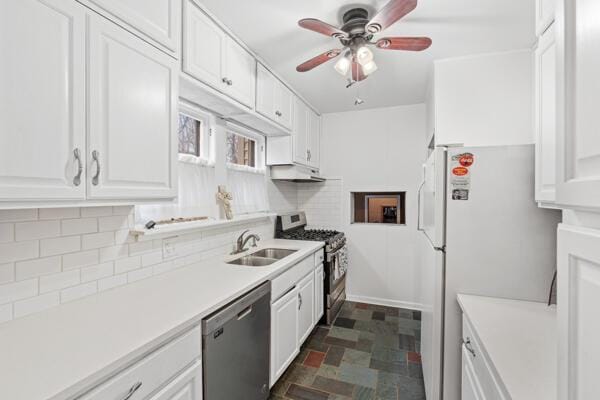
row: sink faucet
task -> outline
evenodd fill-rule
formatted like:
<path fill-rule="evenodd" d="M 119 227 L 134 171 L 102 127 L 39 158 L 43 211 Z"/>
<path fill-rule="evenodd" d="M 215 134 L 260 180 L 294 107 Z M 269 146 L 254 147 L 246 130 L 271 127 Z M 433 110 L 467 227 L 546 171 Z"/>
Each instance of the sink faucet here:
<path fill-rule="evenodd" d="M 253 243 L 252 247 L 256 247 L 257 246 L 257 242 L 260 241 L 260 237 L 256 234 L 251 234 L 245 237 L 244 236 L 245 234 L 249 232 L 249 230 L 245 230 L 238 238 L 237 241 L 236 248 L 233 253 L 233 254 L 237 254 L 242 252 L 246 250 L 245 247 L 249 240 L 252 239 Z"/>

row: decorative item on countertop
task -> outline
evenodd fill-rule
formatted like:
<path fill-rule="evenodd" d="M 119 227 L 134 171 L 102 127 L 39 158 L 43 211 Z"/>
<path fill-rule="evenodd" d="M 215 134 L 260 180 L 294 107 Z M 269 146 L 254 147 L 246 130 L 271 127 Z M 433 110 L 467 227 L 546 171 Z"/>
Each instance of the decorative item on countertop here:
<path fill-rule="evenodd" d="M 226 187 L 222 185 L 218 186 L 217 198 L 222 204 L 223 209 L 225 216 L 227 220 L 233 220 L 233 213 L 231 203 L 233 197 L 230 193 L 226 191 Z"/>
<path fill-rule="evenodd" d="M 146 229 L 153 229 L 158 225 L 165 225 L 177 223 L 187 222 L 191 222 L 203 220 L 208 220 L 208 217 L 204 216 L 200 217 L 185 217 L 173 218 L 166 220 L 155 221 L 151 220 L 146 223 L 145 226 Z"/>

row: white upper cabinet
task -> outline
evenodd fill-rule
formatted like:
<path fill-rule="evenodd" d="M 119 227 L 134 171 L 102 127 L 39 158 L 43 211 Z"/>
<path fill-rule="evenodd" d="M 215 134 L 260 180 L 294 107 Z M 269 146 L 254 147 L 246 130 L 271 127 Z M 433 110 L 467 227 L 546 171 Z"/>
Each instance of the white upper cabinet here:
<path fill-rule="evenodd" d="M 561 29 L 557 29 L 557 37 L 559 60 L 565 60 L 559 64 L 558 119 L 558 149 L 557 202 L 567 207 L 600 208 L 600 136 L 598 126 L 598 105 L 600 101 L 600 80 L 597 75 L 600 68 L 600 20 L 597 13 L 592 11 L 598 8 L 598 0 L 573 0 L 560 3 L 558 19 Z"/>
<path fill-rule="evenodd" d="M 320 149 L 321 127 L 321 117 L 309 108 L 309 114 L 308 151 L 308 166 L 318 169 L 320 166 Z"/>
<path fill-rule="evenodd" d="M 175 59 L 103 18 L 91 16 L 89 26 L 89 108 L 88 197 L 95 199 L 149 199 L 174 197 L 176 193 L 176 169 L 177 145 L 176 141 L 178 64 Z"/>
<path fill-rule="evenodd" d="M 253 56 L 249 53 L 240 45 L 234 40 L 229 37 L 226 43 L 226 48 L 224 52 L 225 59 L 224 62 L 224 78 L 227 86 L 226 93 L 239 102 L 251 108 L 254 107 L 255 100 L 256 78 L 256 61 Z"/>
<path fill-rule="evenodd" d="M 555 19 L 556 11 L 556 6 L 557 0 L 536 0 L 536 32 L 538 36 L 541 36 L 544 31 L 550 26 Z"/>
<path fill-rule="evenodd" d="M 308 165 L 309 143 L 309 108 L 301 100 L 297 98 L 295 104 L 294 128 L 292 134 L 293 140 L 294 162 L 305 165 Z"/>
<path fill-rule="evenodd" d="M 600 334 L 600 320 L 598 316 L 598 305 L 600 301 L 600 232 L 583 228 L 577 228 L 563 225 L 558 230 L 558 297 L 557 301 L 558 329 L 558 367 L 558 400 L 584 400 L 597 398 L 600 391 L 600 382 L 597 376 L 597 366 L 600 361 L 600 346 L 597 340 Z"/>
<path fill-rule="evenodd" d="M 556 94 L 557 76 L 556 69 L 557 61 L 554 29 L 552 25 L 540 38 L 535 54 L 535 121 L 536 143 L 536 185 L 535 198 L 541 204 L 553 204 L 556 199 Z"/>
<path fill-rule="evenodd" d="M 85 198 L 85 16 L 83 7 L 70 0 L 19 0 L 0 2 L 0 87 L 0 201 L 25 200 L 79 200 Z M 81 164 L 81 174 L 77 173 Z"/>
<path fill-rule="evenodd" d="M 259 63 L 257 67 L 257 82 L 256 105 L 256 111 L 264 116 L 286 128 L 292 130 L 294 122 L 294 95 L 290 90 L 261 64 Z"/>
<path fill-rule="evenodd" d="M 249 108 L 253 108 L 255 100 L 256 74 L 256 62 L 253 56 L 227 34 L 191 0 L 186 0 L 184 4 L 183 49 L 183 71 L 195 78 L 230 97 Z"/>
<path fill-rule="evenodd" d="M 181 32 L 181 0 L 78 0 L 103 14 L 106 14 L 117 22 L 122 21 L 147 37 L 160 45 L 170 52 L 175 54 L 179 53 Z"/>
<path fill-rule="evenodd" d="M 223 51 L 225 47 L 226 35 L 194 2 L 190 0 L 184 1 L 183 50 L 183 70 L 197 79 L 217 89 L 223 89 L 225 84 L 223 81 Z"/>

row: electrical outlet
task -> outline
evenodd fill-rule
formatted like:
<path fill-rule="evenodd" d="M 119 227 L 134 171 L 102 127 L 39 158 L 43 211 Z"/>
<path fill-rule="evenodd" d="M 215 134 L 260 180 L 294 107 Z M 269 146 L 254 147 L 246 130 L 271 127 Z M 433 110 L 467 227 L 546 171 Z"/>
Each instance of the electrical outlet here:
<path fill-rule="evenodd" d="M 172 238 L 168 238 L 163 240 L 162 252 L 163 254 L 163 260 L 168 260 L 173 259 L 178 257 L 177 247 L 175 242 L 176 238 Z"/>

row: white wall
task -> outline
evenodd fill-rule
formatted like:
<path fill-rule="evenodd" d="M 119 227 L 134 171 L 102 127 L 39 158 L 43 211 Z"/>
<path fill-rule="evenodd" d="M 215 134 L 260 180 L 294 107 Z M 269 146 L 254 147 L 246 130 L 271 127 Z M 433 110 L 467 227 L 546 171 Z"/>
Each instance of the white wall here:
<path fill-rule="evenodd" d="M 435 128 L 436 144 L 463 144 L 470 146 L 525 144 L 534 143 L 533 118 L 533 58 L 530 49 L 504 53 L 488 54 L 436 61 L 434 67 Z"/>
<path fill-rule="evenodd" d="M 340 208 L 340 227 L 348 237 L 350 262 L 347 286 L 348 294 L 352 299 L 408 307 L 418 307 L 419 274 L 416 269 L 417 207 L 417 190 L 422 178 L 422 165 L 424 161 L 426 113 L 424 104 L 332 114 L 325 114 L 323 118 L 322 157 L 322 173 L 328 178 L 339 178 L 341 182 L 340 188 L 341 204 L 329 206 L 332 213 L 336 206 Z M 394 226 L 351 224 L 350 195 L 351 191 L 407 191 L 407 226 Z"/>

